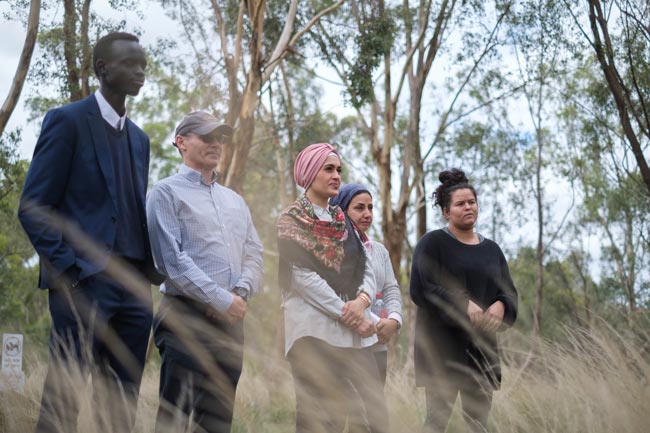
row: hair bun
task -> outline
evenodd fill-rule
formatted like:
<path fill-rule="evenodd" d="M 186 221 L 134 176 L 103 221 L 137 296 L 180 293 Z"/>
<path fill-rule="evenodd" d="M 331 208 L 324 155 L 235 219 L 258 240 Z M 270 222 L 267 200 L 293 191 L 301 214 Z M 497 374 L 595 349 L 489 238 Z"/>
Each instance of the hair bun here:
<path fill-rule="evenodd" d="M 468 183 L 468 179 L 463 171 L 454 167 L 453 169 L 449 170 L 442 171 L 439 175 L 439 181 L 444 185 L 448 187 L 458 184 Z"/>

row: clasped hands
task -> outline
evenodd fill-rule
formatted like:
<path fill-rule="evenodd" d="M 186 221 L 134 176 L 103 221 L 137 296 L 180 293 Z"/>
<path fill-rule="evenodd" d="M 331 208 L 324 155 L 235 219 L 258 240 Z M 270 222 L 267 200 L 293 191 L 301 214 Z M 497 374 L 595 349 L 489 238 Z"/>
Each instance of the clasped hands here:
<path fill-rule="evenodd" d="M 502 323 L 505 312 L 505 304 L 501 301 L 496 301 L 484 311 L 479 305 L 470 300 L 467 309 L 467 314 L 471 324 L 475 329 L 492 332 L 498 330 Z"/>
<path fill-rule="evenodd" d="M 358 298 L 354 300 L 346 302 L 343 307 L 341 320 L 343 324 L 353 329 L 359 335 L 364 338 L 377 334 L 380 343 L 384 344 L 388 342 L 397 331 L 398 327 L 397 321 L 393 319 L 381 319 L 376 325 L 369 319 L 365 318 L 365 312 L 367 305 L 363 299 Z"/>

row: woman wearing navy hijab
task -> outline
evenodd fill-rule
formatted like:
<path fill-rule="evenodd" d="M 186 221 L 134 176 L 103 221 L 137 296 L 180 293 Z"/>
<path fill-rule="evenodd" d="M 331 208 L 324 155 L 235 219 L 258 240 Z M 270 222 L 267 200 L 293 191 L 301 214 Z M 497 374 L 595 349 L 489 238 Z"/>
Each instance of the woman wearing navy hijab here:
<path fill-rule="evenodd" d="M 375 317 L 377 330 L 378 343 L 372 346 L 373 354 L 377 363 L 382 384 L 385 384 L 387 369 L 387 343 L 396 336 L 402 325 L 402 305 L 400 289 L 395 277 L 388 252 L 382 243 L 368 239 L 367 233 L 373 222 L 373 212 L 374 208 L 372 195 L 367 188 L 359 184 L 351 183 L 341 187 L 338 195 L 330 200 L 330 205 L 339 205 L 356 227 L 364 244 L 375 277 L 376 289 L 376 294 L 381 294 L 386 312 L 386 317 Z"/>

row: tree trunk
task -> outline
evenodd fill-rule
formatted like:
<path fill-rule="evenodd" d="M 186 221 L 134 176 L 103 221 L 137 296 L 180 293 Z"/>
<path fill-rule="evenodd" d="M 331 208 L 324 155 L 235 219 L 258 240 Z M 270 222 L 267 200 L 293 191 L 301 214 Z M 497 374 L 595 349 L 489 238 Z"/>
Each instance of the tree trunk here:
<path fill-rule="evenodd" d="M 382 208 L 382 232 L 385 246 L 389 253 L 394 274 L 399 282 L 401 274 L 401 258 L 404 238 L 406 233 L 405 226 L 405 218 L 400 218 L 398 213 L 393 210 L 392 197 L 392 180 L 391 151 L 395 134 L 394 125 L 396 108 L 392 100 L 391 73 L 391 56 L 388 52 L 384 57 L 385 70 L 384 83 L 384 131 L 382 147 L 373 152 L 374 159 L 378 174 L 380 186 L 380 193 Z M 376 122 L 375 110 L 373 110 L 373 134 L 374 140 L 373 145 L 378 145 L 378 122 Z"/>
<path fill-rule="evenodd" d="M 633 217 L 626 212 L 625 218 L 626 220 L 625 247 L 624 254 L 626 258 L 625 262 L 626 262 L 628 269 L 624 282 L 628 301 L 628 315 L 632 315 L 637 310 L 635 289 L 636 281 L 636 257 L 633 246 L 634 244 L 632 237 L 634 232 L 633 221 Z"/>
<path fill-rule="evenodd" d="M 287 116 L 287 136 L 288 140 L 287 147 L 287 173 L 293 173 L 295 141 L 295 129 L 294 118 L 295 114 L 294 109 L 291 88 L 285 68 L 281 65 L 282 76 L 286 94 Z M 294 201 L 297 197 L 298 192 L 296 183 L 293 181 L 293 177 L 289 174 L 291 189 L 291 201 Z M 284 183 L 282 187 L 287 187 Z"/>
<path fill-rule="evenodd" d="M 245 94 L 243 99 L 250 101 L 255 100 L 251 113 L 246 111 L 246 101 L 242 108 L 242 114 L 239 119 L 239 125 L 234 145 L 232 158 L 229 165 L 224 185 L 238 192 L 242 191 L 243 184 L 245 177 L 245 172 L 246 164 L 254 136 L 255 128 L 255 119 L 254 110 L 257 103 L 259 88 L 256 90 L 249 88 L 245 92 L 252 92 L 255 94 Z"/>
<path fill-rule="evenodd" d="M 427 229 L 426 220 L 427 216 L 426 199 L 426 193 L 422 155 L 421 157 L 420 135 L 419 131 L 421 114 L 421 97 L 426 79 L 422 68 L 414 78 L 409 80 L 411 93 L 410 98 L 410 104 L 409 123 L 407 135 L 407 143 L 406 147 L 407 151 L 411 152 L 410 165 L 406 170 L 413 169 L 413 178 L 412 182 L 415 186 L 416 194 L 415 206 L 416 218 L 416 236 L 418 240 L 426 234 Z M 410 187 L 408 190 L 410 196 Z"/>
<path fill-rule="evenodd" d="M 545 250 L 543 237 L 544 231 L 543 192 L 541 182 L 542 158 L 542 152 L 543 140 L 542 136 L 541 125 L 538 123 L 536 132 L 537 138 L 537 156 L 535 176 L 535 182 L 538 225 L 538 236 L 536 250 L 537 269 L 536 272 L 536 298 L 534 314 L 534 325 L 533 330 L 536 335 L 541 335 L 543 298 L 544 280 L 544 260 Z"/>
<path fill-rule="evenodd" d="M 79 71 L 76 63 L 77 55 L 77 35 L 76 22 L 77 20 L 75 0 L 64 0 L 64 24 L 63 28 L 64 34 L 64 55 L 66 66 L 66 76 L 70 102 L 82 99 L 82 95 L 79 83 Z"/>
<path fill-rule="evenodd" d="M 395 276 L 398 281 L 401 281 L 402 272 L 401 271 L 401 260 L 406 232 L 406 208 L 397 213 L 390 208 L 386 209 L 390 215 L 388 218 L 384 215 L 382 219 L 382 230 L 384 238 L 384 244 L 390 256 L 392 266 Z M 388 224 L 383 224 L 383 221 L 387 221 L 389 220 L 392 222 Z"/>
<path fill-rule="evenodd" d="M 94 68 L 92 66 L 92 52 L 89 41 L 88 33 L 90 18 L 90 6 L 91 0 L 84 0 L 82 11 L 80 33 L 80 42 L 82 53 L 80 69 L 81 91 L 81 98 L 84 98 L 90 95 L 89 77 Z"/>
<path fill-rule="evenodd" d="M 262 57 L 264 30 L 264 20 L 266 8 L 266 0 L 248 3 L 252 28 L 249 48 L 250 56 L 250 68 L 247 74 L 247 80 L 246 87 L 243 93 L 241 111 L 239 117 L 239 126 L 234 144 L 232 159 L 230 160 L 224 185 L 238 192 L 242 191 L 247 161 L 255 131 L 255 112 L 259 99 L 259 93 L 262 83 L 262 69 L 264 65 Z"/>
<path fill-rule="evenodd" d="M 225 185 L 237 191 L 241 192 L 245 178 L 245 170 L 255 131 L 255 112 L 260 98 L 259 94 L 263 84 L 267 82 L 275 68 L 284 60 L 288 53 L 293 52 L 293 47 L 299 38 L 325 15 L 330 13 L 343 4 L 342 0 L 323 9 L 310 19 L 305 26 L 294 34 L 294 23 L 298 8 L 298 0 L 291 0 L 282 33 L 269 58 L 263 58 L 264 23 L 267 10 L 267 0 L 240 0 L 236 32 L 234 58 L 229 55 L 229 42 L 226 36 L 225 24 L 218 2 L 211 1 L 221 39 L 221 49 L 224 54 L 229 85 L 229 95 L 233 100 L 239 85 L 237 73 L 241 66 L 241 58 L 245 11 L 250 19 L 249 64 L 246 74 L 246 86 L 240 98 L 236 98 L 237 103 L 230 104 L 229 123 L 238 126 L 233 143 L 222 155 L 218 168 Z"/>
<path fill-rule="evenodd" d="M 30 8 L 27 25 L 27 31 L 24 44 L 16 71 L 7 97 L 0 110 L 0 136 L 4 133 L 5 128 L 18 102 L 30 65 L 37 38 L 38 32 L 41 3 L 41 0 L 32 0 L 30 3 Z"/>
<path fill-rule="evenodd" d="M 640 141 L 633 127 L 630 117 L 631 102 L 625 91 L 625 86 L 615 64 L 608 26 L 608 20 L 604 15 L 599 0 L 589 0 L 589 19 L 594 40 L 593 45 L 597 56 L 616 106 L 624 133 L 630 145 L 645 185 L 650 196 L 650 167 L 644 155 Z M 602 32 L 602 40 L 600 32 Z"/>
<path fill-rule="evenodd" d="M 588 329 L 591 324 L 590 299 L 589 296 L 589 280 L 585 272 L 584 272 L 582 264 L 574 252 L 572 252 L 570 256 L 571 261 L 579 276 L 581 281 L 585 314 L 585 325 Z"/>

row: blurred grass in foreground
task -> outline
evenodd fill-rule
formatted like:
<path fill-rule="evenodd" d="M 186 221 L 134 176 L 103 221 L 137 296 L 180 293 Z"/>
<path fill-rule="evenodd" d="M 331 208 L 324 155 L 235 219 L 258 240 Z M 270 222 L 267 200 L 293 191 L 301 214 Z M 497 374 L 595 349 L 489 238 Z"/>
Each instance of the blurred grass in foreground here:
<path fill-rule="evenodd" d="M 650 396 L 650 329 L 647 325 L 625 334 L 618 333 L 606 324 L 602 323 L 591 330 L 569 330 L 565 341 L 558 343 L 539 340 L 531 344 L 530 338 L 511 330 L 504 343 L 504 379 L 502 390 L 496 393 L 490 423 L 491 432 L 539 432 L 638 433 L 647 432 Z M 294 431 L 294 391 L 288 364 L 281 357 L 275 332 L 261 314 L 257 318 L 252 314 L 246 319 L 247 343 L 243 375 L 238 388 L 233 432 L 290 433 Z M 419 432 L 424 418 L 424 392 L 414 387 L 412 361 L 408 357 L 403 366 L 390 368 L 386 392 L 392 429 L 396 433 Z M 31 355 L 24 395 L 6 393 L 0 396 L 0 433 L 26 433 L 34 430 L 47 360 L 41 355 Z M 157 405 L 159 362 L 156 350 L 148 363 L 142 384 L 135 432 L 148 433 L 153 431 Z M 86 433 L 97 433 L 94 420 L 101 415 L 101 408 L 92 407 L 91 385 L 79 384 L 82 405 L 78 431 Z M 447 431 L 451 433 L 464 431 L 464 423 L 457 407 Z M 529 357 L 528 348 L 532 346 L 536 348 Z"/>

